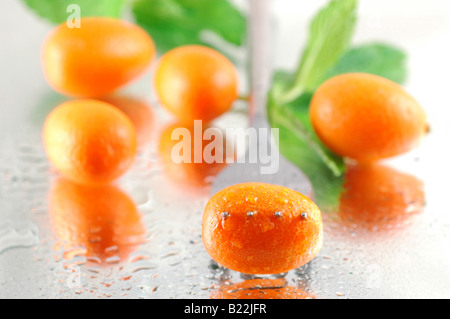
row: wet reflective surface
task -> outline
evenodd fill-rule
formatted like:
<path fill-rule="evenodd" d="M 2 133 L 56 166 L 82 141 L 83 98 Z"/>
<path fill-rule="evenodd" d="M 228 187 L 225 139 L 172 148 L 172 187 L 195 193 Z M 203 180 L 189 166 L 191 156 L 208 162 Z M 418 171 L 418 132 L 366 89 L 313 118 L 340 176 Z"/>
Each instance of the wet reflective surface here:
<path fill-rule="evenodd" d="M 208 188 L 213 177 L 221 168 L 183 167 L 169 168 L 160 151 L 165 129 L 175 120 L 160 109 L 150 93 L 150 77 L 145 77 L 122 92 L 126 98 L 116 98 L 116 104 L 136 115 L 141 134 L 139 155 L 132 169 L 114 185 L 98 189 L 83 188 L 61 179 L 47 162 L 41 140 L 41 127 L 46 115 L 66 98 L 51 92 L 41 75 L 37 53 L 49 26 L 28 13 L 17 2 L 7 9 L 21 17 L 0 19 L 1 28 L 23 25 L 28 27 L 18 29 L 15 39 L 30 39 L 18 42 L 9 37 L 0 49 L 1 83 L 0 105 L 2 109 L 0 139 L 0 298 L 241 298 L 309 299 L 336 298 L 450 298 L 450 199 L 447 188 L 450 177 L 448 166 L 450 158 L 446 146 L 450 135 L 448 125 L 449 115 L 442 109 L 445 99 L 444 81 L 436 81 L 435 87 L 430 91 L 428 72 L 434 62 L 426 58 L 429 52 L 419 51 L 412 59 L 412 67 L 416 72 L 409 86 L 423 102 L 430 116 L 432 131 L 420 148 L 400 158 L 372 167 L 351 166 L 346 179 L 346 191 L 342 196 L 339 211 L 323 211 L 325 238 L 323 249 L 317 258 L 302 268 L 289 272 L 284 279 L 248 279 L 211 261 L 201 243 L 201 217 L 208 198 Z M 439 19 L 438 10 L 434 14 L 434 28 L 422 23 L 424 32 L 430 29 L 429 51 L 438 52 L 438 34 L 450 28 Z M 236 110 L 219 121 L 221 127 L 244 127 L 246 122 L 245 114 Z M 15 50 L 22 50 L 30 59 L 17 60 Z M 420 69 L 426 59 L 427 70 Z M 186 173 L 169 174 L 180 169 Z M 412 40 L 411 48 L 420 46 Z"/>

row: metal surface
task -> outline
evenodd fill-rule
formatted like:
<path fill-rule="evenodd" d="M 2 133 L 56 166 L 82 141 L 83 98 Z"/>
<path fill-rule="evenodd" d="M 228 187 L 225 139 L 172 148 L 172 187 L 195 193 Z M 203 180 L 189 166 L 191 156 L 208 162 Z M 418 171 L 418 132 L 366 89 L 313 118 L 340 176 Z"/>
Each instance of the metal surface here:
<path fill-rule="evenodd" d="M 209 298 L 219 295 L 219 291 L 244 282 L 240 274 L 223 269 L 212 263 L 201 242 L 201 216 L 210 192 L 208 185 L 186 187 L 166 174 L 158 149 L 161 128 L 173 120 L 152 101 L 149 75 L 125 89 L 125 94 L 150 100 L 153 117 L 146 124 L 151 130 L 151 137 L 130 171 L 116 185 L 133 200 L 147 232 L 145 243 L 135 247 L 121 261 L 115 246 L 108 249 L 109 257 L 106 264 L 85 256 L 76 246 L 71 252 L 64 248 L 50 220 L 48 199 L 57 176 L 46 160 L 40 135 L 43 121 L 50 110 L 64 99 L 49 88 L 41 75 L 39 52 L 42 41 L 51 27 L 26 10 L 21 1 L 1 1 L 0 6 L 0 30 L 2 37 L 0 48 L 0 224 L 0 298 Z M 406 155 L 388 162 L 395 169 L 415 176 L 425 184 L 426 205 L 422 213 L 413 215 L 394 227 L 384 229 L 376 224 L 370 229 L 361 228 L 357 223 L 348 227 L 341 223 L 337 213 L 323 211 L 325 240 L 323 249 L 317 258 L 305 267 L 289 273 L 282 287 L 288 288 L 285 297 L 342 298 L 450 298 L 450 199 L 447 188 L 450 179 L 448 143 L 449 137 L 448 81 L 450 48 L 445 40 L 450 33 L 449 2 L 437 0 L 398 0 L 398 8 L 389 0 L 362 0 L 357 42 L 365 42 L 380 38 L 395 43 L 409 51 L 411 73 L 407 88 L 421 101 L 429 115 L 432 131 L 421 147 Z M 314 1 L 278 0 L 273 11 L 278 23 L 274 47 L 276 67 L 289 68 L 297 61 L 299 49 L 306 36 L 306 24 L 322 3 Z M 246 117 L 234 112 L 221 119 L 220 124 L 247 127 Z"/>

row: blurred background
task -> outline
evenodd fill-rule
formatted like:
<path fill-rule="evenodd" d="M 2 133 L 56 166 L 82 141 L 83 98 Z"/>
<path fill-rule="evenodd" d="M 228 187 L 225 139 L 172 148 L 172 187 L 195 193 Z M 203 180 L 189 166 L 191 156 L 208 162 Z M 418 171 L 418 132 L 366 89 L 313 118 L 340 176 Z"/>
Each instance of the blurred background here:
<path fill-rule="evenodd" d="M 129 174 L 120 183 L 121 190 L 134 201 L 148 232 L 146 243 L 127 255 L 128 263 L 118 267 L 113 257 L 105 269 L 94 261 L 85 259 L 76 251 L 68 251 L 59 246 L 58 232 L 50 225 L 47 200 L 54 176 L 45 159 L 40 138 L 41 126 L 48 112 L 64 99 L 50 89 L 42 74 L 39 54 L 42 41 L 53 26 L 38 16 L 20 0 L 8 0 L 0 2 L 0 175 L 0 298 L 23 297 L 28 298 L 51 297 L 85 298 L 109 297 L 128 298 L 208 298 L 220 295 L 222 286 L 239 285 L 242 281 L 239 275 L 211 264 L 201 244 L 199 219 L 206 197 L 201 191 L 193 194 L 182 191 L 174 194 L 162 173 L 152 145 L 145 151 Z M 423 106 L 429 117 L 431 133 L 419 148 L 387 163 L 395 169 L 385 174 L 409 174 L 415 180 L 405 182 L 405 189 L 418 181 L 424 185 L 426 200 L 425 211 L 385 233 L 380 231 L 380 225 L 371 225 L 369 232 L 342 225 L 336 215 L 324 216 L 327 222 L 325 246 L 320 256 L 310 264 L 286 277 L 288 293 L 300 297 L 335 298 L 450 298 L 450 198 L 446 187 L 450 179 L 448 142 L 450 138 L 450 110 L 448 99 L 450 67 L 450 2 L 446 0 L 360 0 L 354 46 L 375 42 L 389 43 L 407 52 L 408 76 L 405 87 Z M 308 26 L 313 15 L 329 1 L 273 0 L 273 22 L 274 30 L 273 59 L 274 69 L 292 70 L 297 65 L 308 35 Z M 158 127 L 168 116 L 155 105 L 151 90 L 151 79 L 149 73 L 122 91 L 150 103 L 156 119 L 148 125 Z M 245 124 L 245 116 L 238 112 L 224 119 L 225 123 Z M 232 0 L 245 13 L 248 7 L 245 0 Z M 246 58 L 245 50 L 234 49 L 241 57 Z M 244 62 L 239 69 L 245 77 L 246 67 Z"/>

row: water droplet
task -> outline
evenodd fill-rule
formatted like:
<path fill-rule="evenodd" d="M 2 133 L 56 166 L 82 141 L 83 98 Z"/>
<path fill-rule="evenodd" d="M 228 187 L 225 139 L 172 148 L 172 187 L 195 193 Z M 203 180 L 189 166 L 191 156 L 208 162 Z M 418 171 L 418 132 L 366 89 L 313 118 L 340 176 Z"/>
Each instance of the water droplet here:
<path fill-rule="evenodd" d="M 223 212 L 222 215 L 222 220 L 221 225 L 222 223 L 222 228 L 225 228 L 225 220 L 229 218 L 230 216 L 231 215 L 227 212 Z"/>
<path fill-rule="evenodd" d="M 204 178 L 204 182 L 208 185 L 212 184 L 214 182 L 215 178 L 215 176 L 208 176 Z"/>
<path fill-rule="evenodd" d="M 71 260 L 70 261 L 63 264 L 63 267 L 66 269 L 70 269 L 75 266 L 80 266 L 85 264 L 87 260 L 84 256 L 77 256 Z"/>
<path fill-rule="evenodd" d="M 158 268 L 158 265 L 154 263 L 146 262 L 141 262 L 136 264 L 139 264 L 135 266 L 131 271 L 131 273 L 135 273 L 143 270 L 147 270 L 154 269 Z"/>
<path fill-rule="evenodd" d="M 108 288 L 111 287 L 114 283 L 114 281 L 108 280 L 109 281 L 104 281 L 99 284 L 101 284 Z"/>
<path fill-rule="evenodd" d="M 302 218 L 304 219 L 308 219 L 308 214 L 306 212 L 302 212 L 301 215 Z"/>
<path fill-rule="evenodd" d="M 247 215 L 248 217 L 252 217 L 256 214 L 253 212 L 248 212 Z"/>
<path fill-rule="evenodd" d="M 146 260 L 150 257 L 145 254 L 138 254 L 130 256 L 129 261 L 131 263 L 137 262 L 139 261 Z"/>
<path fill-rule="evenodd" d="M 282 212 L 276 212 L 275 211 L 274 216 L 279 218 L 282 217 Z"/>
<path fill-rule="evenodd" d="M 120 262 L 120 257 L 118 256 L 111 256 L 113 257 L 108 257 L 106 260 L 107 263 L 110 264 L 116 264 Z"/>
<path fill-rule="evenodd" d="M 257 197 L 251 197 L 249 196 L 245 198 L 246 203 L 247 202 L 250 202 L 256 204 L 258 199 Z"/>
<path fill-rule="evenodd" d="M 165 254 L 160 258 L 163 259 L 170 257 L 176 256 L 180 254 L 180 251 L 178 250 L 173 250 L 171 251 L 170 251 Z"/>
<path fill-rule="evenodd" d="M 87 260 L 88 262 L 92 263 L 99 264 L 101 263 L 101 259 L 97 256 L 90 256 L 92 257 L 88 257 Z"/>
<path fill-rule="evenodd" d="M 8 224 L 0 225 L 0 254 L 10 249 L 19 248 L 27 248 L 35 246 L 39 244 L 39 232 L 37 226 L 29 222 L 22 225 L 12 226 L 14 225 Z"/>
<path fill-rule="evenodd" d="M 83 256 L 87 253 L 87 249 L 83 247 L 75 247 L 65 251 L 64 250 L 63 257 L 66 260 L 72 260 L 77 257 L 79 256 Z"/>
<path fill-rule="evenodd" d="M 117 254 L 119 252 L 119 248 L 116 246 L 112 246 L 110 247 L 109 247 L 105 249 L 105 253 L 110 254 Z"/>
<path fill-rule="evenodd" d="M 86 270 L 88 271 L 90 271 L 88 272 L 99 274 L 101 271 L 101 269 L 97 267 L 91 267 Z"/>

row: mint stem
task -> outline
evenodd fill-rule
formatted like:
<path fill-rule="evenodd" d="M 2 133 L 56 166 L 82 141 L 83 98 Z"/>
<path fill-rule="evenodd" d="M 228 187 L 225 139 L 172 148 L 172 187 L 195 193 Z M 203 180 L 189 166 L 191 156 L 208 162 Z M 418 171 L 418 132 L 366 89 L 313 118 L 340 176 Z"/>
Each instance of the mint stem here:
<path fill-rule="evenodd" d="M 282 112 L 285 112 L 284 116 L 279 116 L 279 113 L 275 111 L 271 111 L 271 118 L 275 124 L 277 123 L 286 128 L 297 136 L 302 136 L 315 151 L 319 156 L 327 165 L 327 166 L 336 177 L 342 176 L 343 172 L 341 168 L 340 168 L 324 154 L 324 152 L 321 148 L 313 139 L 310 134 L 307 130 L 303 125 L 288 108 L 284 108 Z"/>
<path fill-rule="evenodd" d="M 280 104 L 288 104 L 292 102 L 298 98 L 303 94 L 305 93 L 303 86 L 296 82 L 292 88 L 291 88 L 282 94 L 279 99 Z"/>

